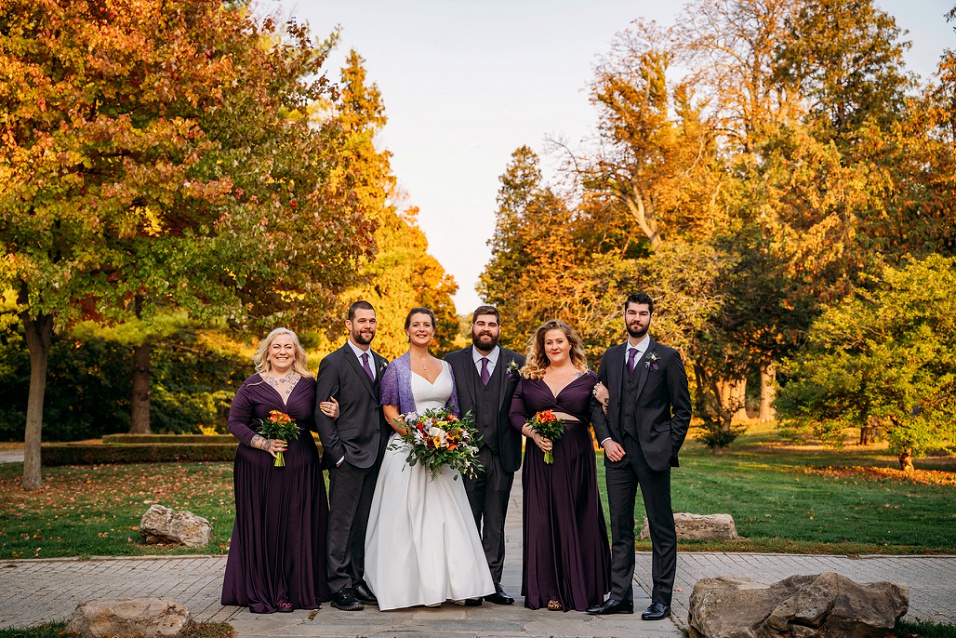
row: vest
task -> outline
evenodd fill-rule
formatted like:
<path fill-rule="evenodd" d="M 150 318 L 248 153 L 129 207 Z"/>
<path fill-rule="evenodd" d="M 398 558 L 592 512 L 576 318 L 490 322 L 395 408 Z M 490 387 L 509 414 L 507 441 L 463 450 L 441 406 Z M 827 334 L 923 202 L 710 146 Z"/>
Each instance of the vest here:
<path fill-rule="evenodd" d="M 633 373 L 629 374 L 625 365 L 622 378 L 622 387 L 621 391 L 622 401 L 622 408 L 620 411 L 620 415 L 622 430 L 633 437 L 635 441 L 639 441 L 638 435 L 637 418 L 637 393 L 641 372 L 640 358 L 637 362 Z"/>
<path fill-rule="evenodd" d="M 481 443 L 489 448 L 493 454 L 498 454 L 498 414 L 500 382 L 503 364 L 502 357 L 499 357 L 499 361 L 491 375 L 487 385 L 483 384 L 474 364 L 470 365 L 476 389 L 475 421 L 477 429 L 483 437 Z"/>

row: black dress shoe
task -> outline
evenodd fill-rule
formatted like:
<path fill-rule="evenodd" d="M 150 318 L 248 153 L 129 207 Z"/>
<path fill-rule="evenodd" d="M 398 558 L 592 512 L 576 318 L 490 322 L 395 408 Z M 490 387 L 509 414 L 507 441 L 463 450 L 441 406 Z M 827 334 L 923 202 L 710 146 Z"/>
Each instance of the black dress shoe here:
<path fill-rule="evenodd" d="M 377 604 L 378 602 L 376 597 L 364 582 L 362 582 L 352 589 L 354 597 L 360 602 L 370 604 Z"/>
<path fill-rule="evenodd" d="M 338 609 L 346 611 L 356 611 L 363 610 L 364 606 L 355 596 L 351 588 L 345 588 L 332 595 L 331 605 Z"/>
<path fill-rule="evenodd" d="M 670 614 L 670 607 L 662 603 L 653 603 L 642 613 L 641 620 L 660 620 L 669 616 Z"/>
<path fill-rule="evenodd" d="M 475 607 L 482 605 L 482 598 L 469 598 L 464 600 L 464 606 Z"/>
<path fill-rule="evenodd" d="M 587 614 L 598 615 L 623 614 L 633 614 L 633 603 L 625 603 L 614 599 L 610 599 L 601 604 L 587 609 Z"/>
<path fill-rule="evenodd" d="M 513 604 L 515 599 L 504 591 L 500 584 L 495 584 L 496 592 L 490 595 L 486 595 L 484 599 L 492 603 L 502 605 Z"/>

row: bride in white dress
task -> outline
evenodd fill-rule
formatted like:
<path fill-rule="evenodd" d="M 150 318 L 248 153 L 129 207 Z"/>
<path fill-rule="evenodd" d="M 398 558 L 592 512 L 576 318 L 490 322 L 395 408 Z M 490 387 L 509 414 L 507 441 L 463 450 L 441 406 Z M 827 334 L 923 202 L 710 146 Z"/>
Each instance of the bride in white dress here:
<path fill-rule="evenodd" d="M 494 594 L 495 590 L 461 477 L 446 466 L 436 478 L 422 465 L 411 467 L 406 463 L 407 447 L 393 434 L 377 480 L 367 530 L 365 548 L 366 581 L 377 597 L 379 608 L 383 610 L 423 605 L 436 606 L 448 600 L 471 605 L 481 604 L 481 596 Z M 382 404 L 386 420 L 393 424 L 403 414 L 454 405 L 457 401 L 451 368 L 447 363 L 431 356 L 427 348 L 435 334 L 435 316 L 428 308 L 414 308 L 407 316 L 405 326 L 410 345 L 409 351 L 391 363 L 382 377 Z"/>

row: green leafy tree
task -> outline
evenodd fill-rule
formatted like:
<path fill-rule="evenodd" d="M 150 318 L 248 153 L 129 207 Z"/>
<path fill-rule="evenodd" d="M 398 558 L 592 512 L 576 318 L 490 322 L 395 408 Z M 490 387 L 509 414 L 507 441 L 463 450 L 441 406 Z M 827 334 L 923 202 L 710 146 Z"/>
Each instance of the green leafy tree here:
<path fill-rule="evenodd" d="M 930 449 L 951 445 L 956 435 L 956 259 L 933 256 L 897 268 L 886 268 L 880 277 L 875 278 L 841 303 L 827 310 L 814 324 L 806 349 L 782 366 L 787 379 L 780 391 L 777 408 L 787 419 L 787 424 L 809 429 L 823 439 L 840 443 L 845 428 L 878 427 L 884 430 L 903 470 L 913 469 L 913 459 L 922 456 Z"/>
<path fill-rule="evenodd" d="M 893 17 L 878 8 L 872 0 L 802 0 L 787 18 L 785 34 L 777 43 L 775 77 L 785 86 L 794 86 L 805 101 L 809 112 L 814 121 L 838 138 L 851 136 L 868 121 L 884 127 L 899 119 L 904 111 L 904 92 L 913 84 L 905 69 L 903 54 L 911 43 L 900 41 L 901 31 Z"/>
<path fill-rule="evenodd" d="M 131 0 L 121 3 L 81 3 L 58 0 L 5 0 L 0 13 L 0 235 L 5 248 L 0 284 L 15 290 L 31 359 L 31 380 L 26 423 L 23 487 L 41 486 L 40 444 L 47 365 L 53 331 L 83 318 L 102 322 L 149 319 L 158 307 L 178 307 L 200 321 L 222 318 L 239 328 L 315 325 L 327 318 L 342 290 L 354 280 L 356 259 L 366 251 L 370 228 L 359 202 L 350 197 L 345 181 L 328 179 L 341 160 L 343 137 L 334 120 L 312 121 L 311 107 L 328 89 L 321 67 L 332 41 L 317 44 L 303 26 L 253 20 L 249 12 L 214 0 Z"/>

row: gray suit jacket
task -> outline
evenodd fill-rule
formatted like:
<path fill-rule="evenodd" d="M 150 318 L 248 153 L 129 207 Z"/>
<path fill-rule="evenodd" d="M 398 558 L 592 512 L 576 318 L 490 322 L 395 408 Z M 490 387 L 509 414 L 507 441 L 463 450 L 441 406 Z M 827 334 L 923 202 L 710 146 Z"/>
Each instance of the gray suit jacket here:
<path fill-rule="evenodd" d="M 342 347 L 326 356 L 320 364 L 317 380 L 315 421 L 324 448 L 323 461 L 325 467 L 334 466 L 339 459 L 343 458 L 352 465 L 361 468 L 371 467 L 384 453 L 389 431 L 382 412 L 379 399 L 380 382 L 388 361 L 370 350 L 372 363 L 376 370 L 376 379 L 373 383 L 347 342 Z M 340 403 L 340 417 L 334 421 L 318 409 L 318 402 L 327 401 L 331 395 Z"/>
<path fill-rule="evenodd" d="M 521 434 L 511 426 L 508 415 L 512 398 L 520 376 L 515 372 L 508 372 L 508 366 L 513 361 L 519 368 L 525 364 L 525 356 L 511 350 L 501 348 L 497 365 L 502 367 L 499 374 L 498 402 L 495 435 L 498 442 L 498 453 L 505 471 L 514 472 L 521 466 Z M 451 365 L 456 380 L 459 406 L 462 415 L 469 411 L 477 412 L 478 383 L 480 382 L 476 373 L 473 356 L 474 345 L 449 353 L 444 358 Z M 487 436 L 487 432 L 480 432 L 483 436 Z"/>
<path fill-rule="evenodd" d="M 644 456 L 649 466 L 656 471 L 678 466 L 678 452 L 686 437 L 691 416 L 691 403 L 687 379 L 683 364 L 677 351 L 651 339 L 647 350 L 635 369 L 635 374 L 639 374 L 636 403 L 636 419 L 638 439 Z M 609 403 L 606 417 L 596 401 L 592 401 L 592 421 L 599 442 L 609 438 L 623 445 L 624 435 L 622 392 L 623 376 L 626 372 L 624 363 L 627 348 L 626 343 L 609 348 L 602 359 L 598 373 L 599 379 L 609 390 Z M 605 458 L 605 465 L 615 464 Z"/>

